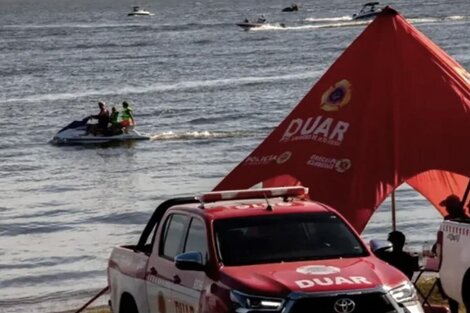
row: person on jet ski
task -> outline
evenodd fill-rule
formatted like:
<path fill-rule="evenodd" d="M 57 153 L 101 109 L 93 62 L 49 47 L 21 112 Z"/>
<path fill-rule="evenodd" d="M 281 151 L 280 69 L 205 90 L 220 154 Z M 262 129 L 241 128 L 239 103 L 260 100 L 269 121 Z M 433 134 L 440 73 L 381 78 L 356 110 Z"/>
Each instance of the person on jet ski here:
<path fill-rule="evenodd" d="M 110 125 L 107 130 L 107 134 L 110 135 L 114 135 L 121 134 L 122 132 L 122 128 L 119 119 L 119 111 L 113 106 L 111 110 L 110 121 Z"/>
<path fill-rule="evenodd" d="M 129 106 L 128 102 L 125 101 L 122 103 L 123 109 L 121 113 L 121 120 L 120 125 L 125 130 L 123 131 L 127 133 L 127 129 L 135 125 L 134 117 L 132 108 Z"/>
<path fill-rule="evenodd" d="M 104 102 L 100 101 L 98 104 L 100 111 L 97 115 L 93 115 L 89 116 L 89 119 L 97 119 L 99 123 L 90 125 L 89 129 L 88 129 L 86 134 L 92 133 L 93 135 L 97 135 L 98 133 L 102 134 L 106 132 L 110 118 L 109 112 Z"/>
<path fill-rule="evenodd" d="M 120 127 L 120 124 L 118 120 L 119 115 L 119 111 L 113 106 L 111 112 L 110 119 L 111 127 L 117 126 Z"/>
<path fill-rule="evenodd" d="M 265 19 L 264 15 L 260 15 L 262 16 L 259 16 L 257 22 L 260 23 L 265 23 L 266 21 L 266 17 Z"/>

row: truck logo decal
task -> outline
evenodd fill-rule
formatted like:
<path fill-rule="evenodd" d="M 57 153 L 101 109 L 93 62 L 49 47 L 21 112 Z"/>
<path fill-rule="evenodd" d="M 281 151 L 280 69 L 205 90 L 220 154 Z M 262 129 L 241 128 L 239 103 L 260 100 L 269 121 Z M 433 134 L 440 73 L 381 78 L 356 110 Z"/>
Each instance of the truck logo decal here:
<path fill-rule="evenodd" d="M 195 311 L 193 307 L 187 304 L 180 302 L 176 301 L 174 302 L 175 306 L 175 312 L 178 313 L 194 313 Z"/>
<path fill-rule="evenodd" d="M 338 273 L 340 272 L 340 269 L 336 267 L 323 265 L 312 265 L 308 266 L 305 266 L 297 268 L 296 272 L 298 273 L 310 275 L 324 275 Z"/>
<path fill-rule="evenodd" d="M 355 307 L 355 302 L 352 300 L 348 298 L 340 298 L 342 299 L 338 299 L 334 304 L 334 308 L 335 312 L 340 313 L 350 313 L 354 311 Z"/>
<path fill-rule="evenodd" d="M 193 286 L 193 289 L 200 291 L 203 290 L 203 281 L 199 279 L 195 279 Z"/>
<path fill-rule="evenodd" d="M 447 236 L 447 237 L 449 240 L 450 241 L 454 241 L 459 242 L 460 236 L 460 234 L 456 234 L 450 233 Z"/>
<path fill-rule="evenodd" d="M 308 279 L 299 280 L 295 281 L 298 287 L 302 289 L 309 288 L 316 286 L 329 286 L 334 285 L 338 286 L 346 284 L 351 285 L 358 285 L 362 284 L 369 285 L 373 284 L 364 277 L 360 276 L 356 276 L 346 277 L 338 276 L 336 277 L 327 277 Z"/>

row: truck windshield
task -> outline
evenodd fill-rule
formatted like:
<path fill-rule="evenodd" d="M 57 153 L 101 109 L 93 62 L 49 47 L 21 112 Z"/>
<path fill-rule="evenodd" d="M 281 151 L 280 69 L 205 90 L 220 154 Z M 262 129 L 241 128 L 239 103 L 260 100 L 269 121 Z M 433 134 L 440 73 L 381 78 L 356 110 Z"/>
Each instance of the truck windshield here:
<path fill-rule="evenodd" d="M 355 257 L 369 255 L 361 242 L 343 222 L 339 217 L 332 213 L 308 213 L 306 214 L 290 214 L 223 219 L 214 221 L 215 236 L 219 255 L 225 265 L 230 266 L 266 263 L 288 262 L 308 260 Z"/>

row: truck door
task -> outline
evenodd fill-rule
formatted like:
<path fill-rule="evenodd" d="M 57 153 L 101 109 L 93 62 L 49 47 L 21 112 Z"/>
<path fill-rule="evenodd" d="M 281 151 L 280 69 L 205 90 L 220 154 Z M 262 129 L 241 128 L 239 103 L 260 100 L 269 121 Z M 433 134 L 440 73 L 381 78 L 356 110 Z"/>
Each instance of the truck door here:
<path fill-rule="evenodd" d="M 175 288 L 175 313 L 197 313 L 201 311 L 199 305 L 203 294 L 203 288 L 205 284 L 206 275 L 204 271 L 198 271 L 180 270 L 175 267 L 175 276 L 179 282 Z M 186 239 L 184 245 L 183 252 L 201 252 L 206 263 L 208 258 L 207 243 L 207 234 L 204 222 L 197 217 L 193 217 L 190 222 Z"/>
<path fill-rule="evenodd" d="M 186 214 L 175 213 L 168 216 L 164 222 L 163 226 L 155 237 L 154 247 L 148 263 L 147 272 L 147 293 L 150 313 L 170 313 L 177 312 L 175 304 L 174 292 L 175 286 L 179 285 L 179 281 L 176 277 L 174 262 L 174 257 L 182 252 L 187 231 L 187 227 L 190 219 Z"/>

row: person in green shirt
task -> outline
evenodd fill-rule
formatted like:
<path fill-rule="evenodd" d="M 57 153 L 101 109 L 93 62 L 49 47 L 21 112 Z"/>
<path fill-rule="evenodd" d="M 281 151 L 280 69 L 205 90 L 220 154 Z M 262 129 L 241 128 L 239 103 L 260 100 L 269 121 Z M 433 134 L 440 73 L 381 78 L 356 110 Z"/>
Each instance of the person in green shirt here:
<path fill-rule="evenodd" d="M 119 124 L 120 124 L 118 120 L 119 114 L 119 110 L 118 112 L 114 106 L 113 105 L 110 117 L 110 120 L 111 126 L 116 127 L 114 126 L 119 126 Z"/>
<path fill-rule="evenodd" d="M 124 101 L 122 104 L 123 108 L 120 114 L 120 121 L 121 119 L 120 125 L 125 133 L 127 133 L 129 128 L 132 128 L 135 124 L 133 113 L 133 111 L 128 102 Z"/>

